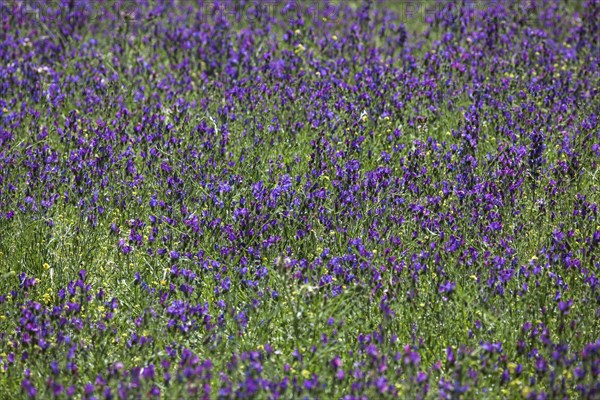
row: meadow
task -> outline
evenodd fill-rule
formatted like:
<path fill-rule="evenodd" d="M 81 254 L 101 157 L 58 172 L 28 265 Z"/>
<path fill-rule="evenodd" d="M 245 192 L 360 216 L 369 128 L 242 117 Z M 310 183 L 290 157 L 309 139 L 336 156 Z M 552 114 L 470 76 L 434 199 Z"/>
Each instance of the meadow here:
<path fill-rule="evenodd" d="M 381 399 L 600 399 L 600 122 L 600 2 L 529 1 L 449 2 L 213 2 L 123 1 L 1 2 L 0 7 L 0 301 L 0 398 L 105 399 Z"/>

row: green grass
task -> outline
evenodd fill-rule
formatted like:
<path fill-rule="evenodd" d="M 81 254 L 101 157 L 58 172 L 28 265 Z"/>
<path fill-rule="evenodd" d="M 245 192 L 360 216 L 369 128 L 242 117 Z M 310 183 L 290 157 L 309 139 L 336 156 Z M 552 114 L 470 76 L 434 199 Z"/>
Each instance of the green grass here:
<path fill-rule="evenodd" d="M 535 390 L 550 391 L 554 383 L 548 375 L 536 372 L 534 358 L 526 354 L 536 349 L 549 361 L 557 344 L 569 344 L 568 356 L 578 357 L 585 345 L 598 340 L 597 295 L 588 279 L 597 272 L 597 248 L 588 243 L 600 226 L 596 217 L 574 216 L 578 195 L 586 195 L 589 202 L 598 203 L 597 157 L 582 133 L 573 136 L 580 163 L 564 153 L 561 115 L 544 104 L 546 93 L 529 91 L 522 99 L 515 95 L 526 89 L 533 71 L 507 61 L 502 67 L 481 61 L 482 82 L 466 73 L 453 84 L 436 83 L 436 99 L 405 87 L 397 77 L 407 69 L 399 61 L 385 68 L 380 81 L 406 101 L 385 118 L 352 91 L 319 85 L 318 68 L 309 64 L 311 51 L 326 59 L 325 52 L 307 32 L 297 33 L 307 46 L 297 70 L 307 74 L 288 83 L 296 89 L 296 99 L 281 106 L 280 94 L 266 72 L 259 76 L 273 94 L 264 93 L 254 75 L 241 85 L 254 91 L 242 97 L 230 96 L 215 77 L 207 77 L 205 61 L 195 63 L 190 74 L 172 68 L 186 56 L 163 36 L 125 40 L 124 25 L 111 36 L 99 37 L 96 52 L 74 50 L 95 35 L 82 31 L 82 41 L 67 40 L 57 67 L 65 100 L 57 107 L 43 99 L 33 103 L 23 88 L 10 87 L 2 116 L 18 112 L 22 100 L 29 99 L 30 115 L 19 116 L 13 138 L 0 151 L 4 165 L 0 211 L 17 210 L 13 219 L 0 218 L 0 294 L 8 295 L 0 305 L 0 356 L 4 362 L 11 352 L 19 357 L 0 373 L 0 398 L 24 395 L 20 386 L 27 367 L 42 397 L 51 397 L 51 389 L 44 386 L 54 359 L 63 371 L 73 362 L 79 371 L 58 376 L 61 384 L 83 386 L 121 361 L 124 371 L 169 359 L 168 348 L 193 350 L 200 360 L 212 360 L 212 397 L 223 384 L 218 372 L 223 372 L 238 390 L 248 375 L 304 381 L 315 373 L 326 387 L 314 391 L 286 392 L 284 397 L 340 398 L 352 391 L 350 382 L 366 384 L 387 373 L 399 397 L 415 398 L 424 386 L 409 378 L 425 370 L 432 398 L 440 394 L 440 378 L 471 385 L 464 398 L 520 398 Z M 13 345 L 22 339 L 22 314 L 32 300 L 48 311 L 65 305 L 58 292 L 79 279 L 80 271 L 85 269 L 90 298 L 78 291 L 72 300 L 81 304 L 81 327 L 39 315 L 53 332 L 49 349 Z M 483 189 L 462 195 L 455 183 L 465 163 L 465 142 L 457 132 L 466 124 L 465 112 L 474 101 L 468 90 L 481 85 L 481 94 L 498 87 L 510 76 L 509 89 L 492 97 L 513 111 L 512 119 L 505 117 L 491 100 L 483 100 L 479 112 L 480 142 L 472 154 L 479 164 L 468 171 Z M 169 327 L 169 306 L 176 301 L 205 306 L 213 325 L 222 313 L 224 322 L 209 329 L 205 320 L 185 333 Z M 409 75 L 429 76 L 423 57 L 442 56 L 437 73 L 448 74 L 454 59 L 444 59 L 443 28 L 433 27 L 422 48 L 410 47 L 419 64 Z M 18 211 L 26 196 L 41 200 L 49 193 L 32 164 L 42 163 L 55 152 L 57 172 L 47 171 L 59 197 L 50 209 Z M 547 118 L 545 164 L 536 171 L 515 151 L 531 146 L 529 125 L 545 126 L 533 117 Z M 271 191 L 287 173 L 293 188 L 272 204 L 255 198 L 253 185 L 260 181 Z M 156 383 L 165 398 L 186 398 L 191 383 L 156 381 L 141 381 L 144 395 Z M 552 369 L 567 380 L 565 393 L 575 398 L 577 383 L 594 384 L 590 373 L 581 382 L 573 378 L 575 364 L 556 362 Z M 514 273 L 501 294 L 485 282 L 497 274 L 494 257 L 504 258 Z M 583 56 L 573 61 L 558 59 L 558 79 L 571 72 L 573 81 L 589 74 Z M 146 225 L 138 230 L 144 241 L 126 255 L 119 249 L 136 220 Z M 388 370 L 381 372 L 366 350 L 361 335 L 372 335 Z M 367 175 L 389 167 L 388 184 L 364 190 Z M 393 358 L 409 344 L 421 354 L 420 367 Z M 417 17 L 406 22 L 411 47 L 428 26 Z M 579 123 L 599 108 L 596 96 L 570 114 Z M 571 233 L 553 260 L 550 250 L 554 230 Z M 337 174 L 349 161 L 359 162 L 358 176 L 349 183 Z M 562 315 L 554 298 L 557 292 L 574 301 L 569 315 Z M 240 354 L 260 350 L 262 372 L 258 373 Z M 104 332 L 95 324 L 105 316 L 113 297 L 119 302 Z M 54 334 L 60 331 L 79 346 L 73 357 Z M 339 355 L 348 377 L 340 383 L 330 365 Z M 174 264 L 198 274 L 193 282 L 169 272 Z M 327 263 L 338 256 L 344 272 L 356 275 L 349 283 Z M 284 32 L 276 29 L 272 37 L 256 37 L 255 48 L 266 48 Z M 313 128 L 311 121 L 327 108 L 335 117 Z M 582 268 L 567 268 L 561 256 L 570 253 L 581 261 Z M 27 291 L 18 287 L 21 272 L 38 282 Z M 513 370 L 522 363 L 523 373 L 502 384 L 503 370 Z M 114 390 L 132 378 L 116 374 L 106 383 Z M 502 220 L 502 229 L 483 238 L 492 219 Z M 485 352 L 482 343 L 502 343 L 502 354 Z M 543 332 L 537 338 L 521 329 L 527 321 Z M 153 338 L 148 344 L 127 344 L 134 334 Z M 463 240 L 457 251 L 445 251 L 452 235 Z M 440 294 L 439 286 L 453 281 L 457 288 L 449 295 Z M 90 149 L 81 162 L 68 159 L 80 149 Z M 371 385 L 359 393 L 375 398 L 382 395 Z M 359 111 L 351 113 L 335 101 L 351 101 Z M 516 177 L 500 169 L 514 158 Z M 152 233 L 152 218 L 177 220 L 177 224 L 159 222 Z M 81 74 L 91 80 L 69 83 L 68 77 Z M 150 70 L 133 72 L 145 61 L 153 60 Z M 88 209 L 95 194 L 103 211 Z M 534 109 L 516 117 L 523 103 L 530 103 Z M 447 360 L 448 347 L 458 353 L 455 364 Z M 106 87 L 93 88 L 95 77 L 107 80 Z M 245 220 L 234 215 L 241 207 L 249 209 Z M 362 79 L 350 73 L 347 84 L 357 85 Z M 269 270 L 265 277 L 251 278 L 263 266 Z M 179 98 L 197 106 L 185 109 L 176 103 Z M 168 258 L 170 249 L 182 254 L 176 262 Z M 144 101 L 135 98 L 142 86 L 147 86 Z M 186 294 L 178 288 L 189 282 L 194 292 Z M 187 224 L 196 216 L 200 220 L 198 231 Z M 346 206 L 341 201 L 350 194 L 358 198 Z M 488 208 L 487 195 L 502 200 Z M 350 243 L 361 237 L 365 252 Z M 230 290 L 221 290 L 223 278 L 230 279 Z M 335 34 L 342 37 L 347 27 L 340 23 Z M 234 109 L 235 119 L 224 114 L 223 107 Z M 49 131 L 45 139 L 35 137 L 44 127 Z M 282 43 L 277 55 L 295 46 Z M 167 206 L 150 206 L 153 196 Z M 468 48 L 467 38 L 460 37 L 458 45 Z M 226 181 L 232 188 L 227 192 L 218 186 Z M 286 256 L 299 264 L 285 267 Z M 502 129 L 514 129 L 516 141 Z M 532 274 L 534 264 L 542 266 L 538 275 Z M 96 296 L 101 287 L 106 294 L 102 300 Z M 367 371 L 349 379 L 355 369 Z M 331 92 L 316 99 L 315 91 Z M 138 123 L 147 136 L 136 134 Z M 320 261 L 324 248 L 331 255 Z M 107 140 L 109 129 L 119 133 Z M 23 70 L 14 79 L 26 80 Z M 175 373 L 176 363 L 164 369 Z M 545 66 L 533 68 L 540 76 Z M 425 207 L 420 215 L 412 206 Z M 231 239 L 228 232 L 243 232 Z M 333 280 L 320 285 L 325 275 Z M 350 68 L 361 71 L 359 61 Z M 247 262 L 246 276 L 239 270 Z"/>

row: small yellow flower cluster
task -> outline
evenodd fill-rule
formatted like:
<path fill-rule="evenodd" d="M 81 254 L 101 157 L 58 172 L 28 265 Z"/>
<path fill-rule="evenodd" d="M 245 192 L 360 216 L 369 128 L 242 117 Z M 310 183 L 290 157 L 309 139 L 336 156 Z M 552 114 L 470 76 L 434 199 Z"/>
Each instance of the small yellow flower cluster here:
<path fill-rule="evenodd" d="M 52 295 L 49 289 L 45 292 L 42 298 L 43 298 L 43 302 L 47 305 L 51 304 L 53 299 Z"/>

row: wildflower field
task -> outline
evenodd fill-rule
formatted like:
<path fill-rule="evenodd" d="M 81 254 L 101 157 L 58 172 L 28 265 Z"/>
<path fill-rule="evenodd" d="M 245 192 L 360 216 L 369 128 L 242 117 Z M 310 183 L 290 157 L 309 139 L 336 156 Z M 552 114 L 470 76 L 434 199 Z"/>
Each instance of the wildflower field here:
<path fill-rule="evenodd" d="M 600 1 L 361 2 L 145 1 L 9 1 L 0 5 L 0 399 L 40 398 L 57 399 L 383 399 L 600 399 L 600 95 Z"/>

